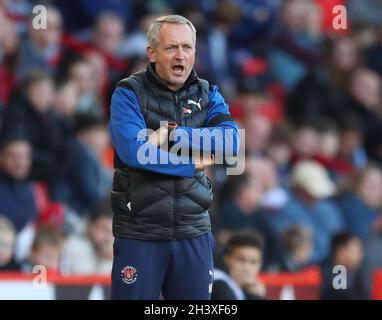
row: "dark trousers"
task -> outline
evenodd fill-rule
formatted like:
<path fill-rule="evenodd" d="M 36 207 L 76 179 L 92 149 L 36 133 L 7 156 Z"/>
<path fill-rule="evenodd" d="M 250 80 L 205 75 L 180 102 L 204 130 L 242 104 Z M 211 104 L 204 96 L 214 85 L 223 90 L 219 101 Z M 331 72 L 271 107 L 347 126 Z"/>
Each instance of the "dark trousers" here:
<path fill-rule="evenodd" d="M 182 240 L 156 241 L 148 241 L 120 238 L 116 238 L 114 242 L 114 256 L 112 276 L 111 299 L 159 300 L 161 292 L 164 299 L 187 300 L 210 300 L 213 278 L 213 256 L 215 248 L 215 240 L 210 232 L 193 238 Z"/>

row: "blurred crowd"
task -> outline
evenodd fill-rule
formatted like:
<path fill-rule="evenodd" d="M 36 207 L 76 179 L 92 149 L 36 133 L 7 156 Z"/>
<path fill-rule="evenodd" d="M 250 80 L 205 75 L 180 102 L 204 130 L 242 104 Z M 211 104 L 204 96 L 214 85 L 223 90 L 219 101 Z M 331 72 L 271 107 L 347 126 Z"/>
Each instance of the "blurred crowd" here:
<path fill-rule="evenodd" d="M 323 274 L 323 296 L 330 298 L 370 298 L 373 270 L 382 266 L 382 3 L 377 0 L 178 0 L 101 0 L 59 0 L 43 1 L 21 0 L 0 0 L 0 271 L 29 271 L 37 264 L 45 265 L 51 272 L 65 274 L 110 273 L 112 261 L 112 217 L 109 195 L 111 190 L 113 153 L 107 126 L 110 98 L 117 81 L 146 67 L 146 33 L 149 25 L 156 16 L 173 13 L 183 15 L 193 22 L 197 30 L 197 54 L 195 68 L 199 76 L 218 86 L 230 107 L 231 114 L 245 131 L 246 167 L 243 175 L 227 176 L 222 166 L 207 169 L 215 190 L 215 200 L 210 212 L 217 244 L 217 266 L 229 272 L 232 235 L 245 245 L 253 245 L 262 252 L 253 268 L 268 272 L 297 272 L 313 265 L 320 266 Z M 350 288 L 343 297 L 330 290 L 332 266 L 345 265 Z M 347 30 L 335 30 L 332 9 L 337 3 L 347 7 Z M 47 7 L 47 29 L 34 29 L 32 7 L 41 3 Z M 259 236 L 262 240 L 239 237 L 241 230 Z"/>

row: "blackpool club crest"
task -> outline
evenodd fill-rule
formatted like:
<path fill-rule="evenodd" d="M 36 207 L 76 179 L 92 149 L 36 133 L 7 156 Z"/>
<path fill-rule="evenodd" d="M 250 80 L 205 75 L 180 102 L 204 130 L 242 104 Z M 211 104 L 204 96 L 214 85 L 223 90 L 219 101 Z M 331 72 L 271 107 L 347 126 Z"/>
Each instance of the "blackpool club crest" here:
<path fill-rule="evenodd" d="M 127 266 L 122 269 L 121 274 L 122 281 L 126 283 L 127 284 L 131 284 L 135 282 L 138 274 L 136 268 L 135 268 L 131 266 Z"/>

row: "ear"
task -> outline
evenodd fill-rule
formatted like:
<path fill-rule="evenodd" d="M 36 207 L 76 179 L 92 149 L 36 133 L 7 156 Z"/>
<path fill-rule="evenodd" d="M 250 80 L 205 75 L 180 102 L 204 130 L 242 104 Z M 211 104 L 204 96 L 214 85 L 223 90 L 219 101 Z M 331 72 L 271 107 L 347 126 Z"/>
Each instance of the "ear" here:
<path fill-rule="evenodd" d="M 156 53 L 154 49 L 152 47 L 148 46 L 146 50 L 147 54 L 148 57 L 150 62 L 155 63 L 156 61 Z"/>

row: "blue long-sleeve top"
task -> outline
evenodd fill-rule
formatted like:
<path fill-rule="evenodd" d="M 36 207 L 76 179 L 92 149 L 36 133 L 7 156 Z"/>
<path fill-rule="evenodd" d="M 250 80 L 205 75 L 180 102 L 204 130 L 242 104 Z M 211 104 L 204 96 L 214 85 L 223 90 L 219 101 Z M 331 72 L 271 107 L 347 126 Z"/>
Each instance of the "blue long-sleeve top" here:
<path fill-rule="evenodd" d="M 163 174 L 185 177 L 193 177 L 195 170 L 195 166 L 190 159 L 179 159 L 182 157 L 174 153 L 168 152 L 150 144 L 147 140 L 147 135 L 144 139 L 140 138 L 143 132 L 147 127 L 145 120 L 141 111 L 137 96 L 133 91 L 120 87 L 114 91 L 111 101 L 109 128 L 113 145 L 118 155 L 127 166 Z M 202 146 L 207 145 L 200 143 L 202 141 L 212 141 L 209 148 L 212 153 L 218 152 L 231 151 L 232 156 L 237 156 L 240 143 L 240 139 L 237 125 L 234 121 L 228 120 L 220 123 L 213 127 L 194 128 L 188 127 L 178 127 L 175 134 L 181 138 L 176 141 L 177 146 L 202 151 Z M 219 115 L 224 114 L 230 115 L 229 111 L 229 107 L 215 85 L 211 87 L 209 94 L 209 105 L 206 122 L 207 123 L 212 119 Z M 156 156 L 156 161 L 151 161 L 142 165 L 142 161 L 138 161 L 138 150 L 145 144 L 145 150 Z M 216 130 L 221 130 L 222 143 L 214 143 L 213 135 L 216 136 Z M 201 137 L 201 141 L 195 141 L 192 138 L 193 134 Z M 224 135 L 228 129 L 230 134 Z M 167 159 L 166 163 L 163 163 L 163 159 Z"/>

